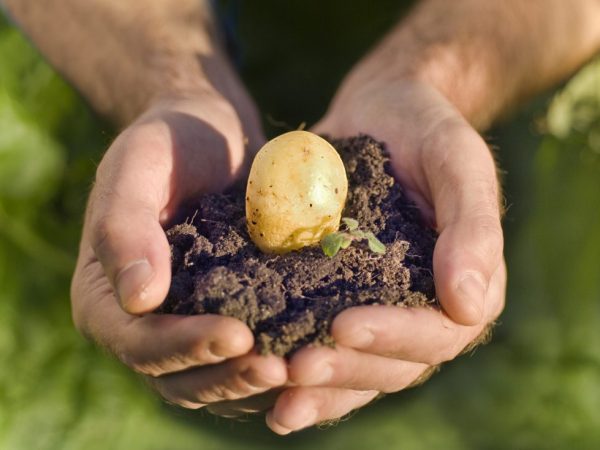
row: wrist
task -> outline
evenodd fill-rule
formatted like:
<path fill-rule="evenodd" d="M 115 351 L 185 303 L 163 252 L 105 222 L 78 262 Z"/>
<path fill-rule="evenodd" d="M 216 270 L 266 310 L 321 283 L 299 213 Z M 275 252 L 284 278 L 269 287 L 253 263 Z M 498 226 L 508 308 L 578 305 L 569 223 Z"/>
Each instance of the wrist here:
<path fill-rule="evenodd" d="M 372 79 L 362 84 L 345 83 L 336 95 L 324 117 L 317 127 L 341 136 L 346 136 L 362 133 L 367 133 L 380 140 L 386 140 L 387 136 L 391 135 L 412 141 L 419 141 L 427 131 L 441 122 L 449 120 L 466 122 L 461 116 L 459 111 L 452 105 L 442 93 L 428 82 L 408 76 L 404 78 L 391 80 L 378 80 Z"/>
<path fill-rule="evenodd" d="M 498 84 L 492 75 L 491 70 L 494 63 L 490 58 L 477 55 L 478 50 L 463 44 L 459 49 L 455 42 L 449 44 L 428 49 L 418 61 L 410 64 L 414 69 L 406 71 L 406 79 L 431 87 L 441 94 L 473 127 L 479 130 L 488 127 L 502 109 L 503 98 L 497 91 Z"/>
<path fill-rule="evenodd" d="M 198 90 L 184 91 L 164 91 L 155 95 L 144 112 L 132 123 L 132 127 L 136 128 L 149 126 L 153 127 L 160 123 L 165 132 L 176 123 L 178 129 L 175 134 L 183 129 L 201 132 L 206 127 L 212 132 L 217 132 L 227 141 L 235 142 L 234 148 L 244 141 L 244 130 L 242 121 L 237 111 L 229 101 L 215 89 Z M 182 134 L 188 135 L 188 131 Z"/>
<path fill-rule="evenodd" d="M 493 84 L 488 76 L 484 61 L 467 64 L 461 55 L 449 44 L 445 47 L 439 46 L 428 48 L 408 47 L 402 50 L 403 55 L 392 61 L 389 54 L 377 50 L 352 70 L 342 84 L 332 104 L 353 104 L 358 105 L 371 102 L 373 98 L 381 98 L 380 92 L 404 94 L 402 96 L 407 101 L 412 97 L 408 91 L 413 88 L 419 91 L 432 90 L 439 94 L 448 102 L 470 123 L 477 129 L 485 128 L 494 118 L 497 111 L 498 96 L 490 92 L 490 88 Z"/>
<path fill-rule="evenodd" d="M 158 87 L 149 99 L 145 109 L 150 110 L 160 109 L 174 105 L 193 104 L 206 110 L 213 108 L 220 111 L 226 111 L 225 115 L 235 118 L 240 123 L 243 130 L 244 140 L 248 141 L 251 150 L 258 148 L 264 143 L 264 139 L 261 122 L 257 108 L 242 82 L 226 57 L 219 50 L 215 50 L 212 60 L 200 66 L 196 60 L 198 55 L 183 55 L 163 62 L 163 66 L 167 69 L 156 71 L 161 74 L 158 82 L 155 83 Z"/>
<path fill-rule="evenodd" d="M 253 151 L 261 147 L 265 141 L 258 112 L 252 100 L 241 83 L 230 85 L 231 89 L 224 92 L 218 89 L 210 83 L 200 80 L 196 83 L 191 83 L 183 85 L 173 85 L 165 86 L 154 94 L 146 106 L 145 110 L 135 122 L 147 121 L 166 112 L 169 113 L 178 112 L 197 117 L 213 126 L 228 135 L 241 134 L 240 139 L 248 150 Z"/>

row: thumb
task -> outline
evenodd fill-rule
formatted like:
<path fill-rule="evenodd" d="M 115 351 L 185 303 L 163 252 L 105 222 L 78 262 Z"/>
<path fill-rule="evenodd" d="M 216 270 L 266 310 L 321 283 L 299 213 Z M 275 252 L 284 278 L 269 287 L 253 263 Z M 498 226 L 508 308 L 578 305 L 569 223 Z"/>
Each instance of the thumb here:
<path fill-rule="evenodd" d="M 494 160 L 486 144 L 476 131 L 465 125 L 445 129 L 435 137 L 427 141 L 423 148 L 423 165 L 426 179 L 429 185 L 440 235 L 434 251 L 433 263 L 436 288 L 442 306 L 451 319 L 464 325 L 475 325 L 485 320 L 486 300 L 490 279 L 502 262 L 503 246 L 503 237 L 500 219 L 499 191 Z"/>
<path fill-rule="evenodd" d="M 132 314 L 140 314 L 152 311 L 162 303 L 167 294 L 170 283 L 170 248 L 159 220 L 163 201 L 161 193 L 167 192 L 169 167 L 165 162 L 153 158 L 152 143 L 138 143 L 134 146 L 125 144 L 117 139 L 101 163 L 98 169 L 96 184 L 93 190 L 88 208 L 84 241 L 88 241 L 114 289 L 118 300 L 124 310 Z"/>

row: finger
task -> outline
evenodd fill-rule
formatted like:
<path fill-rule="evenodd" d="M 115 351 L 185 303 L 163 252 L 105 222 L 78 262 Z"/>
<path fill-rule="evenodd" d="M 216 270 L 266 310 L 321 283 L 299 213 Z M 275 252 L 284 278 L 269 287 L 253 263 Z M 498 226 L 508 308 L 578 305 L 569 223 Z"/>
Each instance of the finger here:
<path fill-rule="evenodd" d="M 210 404 L 205 408 L 212 414 L 229 418 L 238 418 L 246 415 L 260 413 L 272 408 L 274 405 L 277 398 L 283 389 L 281 388 L 275 388 L 264 393 L 245 398 L 240 400 L 226 401 Z"/>
<path fill-rule="evenodd" d="M 238 320 L 227 317 L 210 315 L 186 316 L 150 314 L 142 317 L 134 316 L 125 313 L 114 300 L 112 288 L 104 275 L 101 266 L 88 249 L 81 257 L 73 279 L 72 291 L 73 319 L 78 329 L 84 334 L 119 357 L 124 362 L 136 371 L 154 376 L 186 369 L 192 367 L 220 362 L 224 359 L 246 354 L 253 347 L 253 336 L 248 327 Z"/>
<path fill-rule="evenodd" d="M 425 140 L 422 149 L 422 164 L 434 205 L 436 220 L 440 235 L 435 247 L 433 264 L 436 288 L 441 304 L 451 319 L 465 325 L 476 325 L 484 319 L 484 304 L 491 277 L 502 262 L 503 236 L 500 220 L 499 190 L 493 158 L 484 141 L 473 129 L 460 121 L 452 120 L 441 123 Z"/>
<path fill-rule="evenodd" d="M 356 391 L 343 389 L 316 387 L 294 387 L 286 390 L 279 396 L 273 409 L 267 413 L 266 422 L 270 429 L 279 435 L 285 435 L 327 420 L 337 419 L 369 403 L 378 395 L 378 391 Z"/>
<path fill-rule="evenodd" d="M 98 169 L 96 184 L 93 190 L 88 208 L 84 241 L 89 241 L 98 259 L 101 263 L 122 307 L 129 313 L 138 314 L 152 311 L 165 299 L 170 283 L 170 252 L 167 240 L 159 221 L 160 215 L 169 197 L 169 177 L 172 170 L 170 159 L 163 148 L 167 145 L 159 132 L 151 128 L 138 127 L 135 131 L 123 133 L 108 151 Z"/>
<path fill-rule="evenodd" d="M 429 366 L 425 364 L 399 360 L 361 352 L 337 344 L 335 349 L 327 347 L 307 347 L 296 353 L 290 361 L 289 370 L 290 381 L 301 386 L 322 386 L 342 388 L 365 391 L 370 390 L 375 390 L 386 393 L 399 391 L 412 384 Z"/>
<path fill-rule="evenodd" d="M 253 354 L 249 354 L 214 366 L 209 366 L 149 379 L 150 384 L 169 402 L 189 408 L 196 408 L 207 404 L 243 398 L 255 395 L 284 384 L 287 380 L 287 371 L 285 361 L 281 358 L 272 355 L 264 356 Z"/>
<path fill-rule="evenodd" d="M 118 355 L 123 362 L 137 372 L 153 376 L 158 376 L 195 367 L 218 363 L 226 359 L 244 355 L 252 349 L 253 337 L 249 329 L 241 322 L 235 319 L 214 315 L 189 316 L 185 317 L 173 315 L 155 315 L 151 314 L 140 318 L 136 318 L 124 329 L 118 333 Z"/>
<path fill-rule="evenodd" d="M 477 327 L 467 327 L 459 325 L 445 318 L 442 312 L 431 309 L 419 308 L 400 308 L 393 306 L 367 306 L 349 309 L 338 316 L 332 328 L 333 337 L 340 344 L 373 354 L 432 365 L 453 359 L 469 342 L 477 337 L 481 329 Z"/>
<path fill-rule="evenodd" d="M 423 363 L 432 366 L 453 359 L 481 335 L 486 327 L 482 324 L 475 326 L 463 326 L 452 321 L 442 312 L 427 308 L 401 308 L 393 306 L 366 306 L 348 309 L 337 316 L 332 325 L 332 335 L 339 344 L 378 355 L 392 357 L 403 360 Z M 504 306 L 506 273 L 504 264 L 501 264 L 492 278 L 487 294 L 485 317 L 485 322 L 492 322 L 500 313 Z"/>

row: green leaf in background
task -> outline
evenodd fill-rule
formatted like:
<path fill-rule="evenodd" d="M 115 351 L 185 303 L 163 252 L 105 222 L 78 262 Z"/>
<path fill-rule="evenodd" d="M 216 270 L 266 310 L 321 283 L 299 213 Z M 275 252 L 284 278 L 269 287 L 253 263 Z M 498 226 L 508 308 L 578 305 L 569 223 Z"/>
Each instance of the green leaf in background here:
<path fill-rule="evenodd" d="M 33 202 L 32 207 L 37 203 L 52 197 L 55 193 L 56 186 L 61 177 L 64 166 L 64 152 L 60 145 L 53 140 L 46 132 L 40 129 L 38 124 L 19 111 L 19 107 L 6 91 L 0 85 L 0 121 L 2 128 L 0 135 L 0 199 L 10 198 L 22 202 Z"/>

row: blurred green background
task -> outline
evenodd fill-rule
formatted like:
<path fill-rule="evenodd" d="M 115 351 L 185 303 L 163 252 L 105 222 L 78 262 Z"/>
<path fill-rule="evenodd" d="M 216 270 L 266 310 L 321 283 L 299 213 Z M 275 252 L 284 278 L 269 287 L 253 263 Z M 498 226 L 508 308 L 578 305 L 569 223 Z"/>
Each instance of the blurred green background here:
<path fill-rule="evenodd" d="M 163 405 L 135 376 L 78 336 L 71 323 L 68 291 L 85 201 L 97 162 L 116 132 L 90 112 L 79 96 L 40 57 L 19 32 L 0 19 L 0 449 L 209 449 L 322 448 L 327 449 L 600 448 L 600 61 L 591 63 L 555 92 L 539 99 L 486 136 L 499 150 L 509 206 L 505 224 L 509 280 L 508 303 L 492 343 L 449 364 L 425 386 L 388 397 L 358 412 L 349 420 L 324 430 L 312 429 L 283 439 L 268 432 L 259 417 L 244 423 L 215 418 L 203 412 L 188 412 Z M 242 72 L 266 115 L 295 127 L 302 121 L 313 122 L 321 115 L 344 72 L 402 14 L 393 1 L 378 1 L 378 14 L 368 1 L 330 1 L 326 7 L 299 2 L 282 3 L 270 0 L 258 8 L 241 10 L 239 30 L 243 41 Z M 271 134 L 282 130 L 269 125 Z"/>

